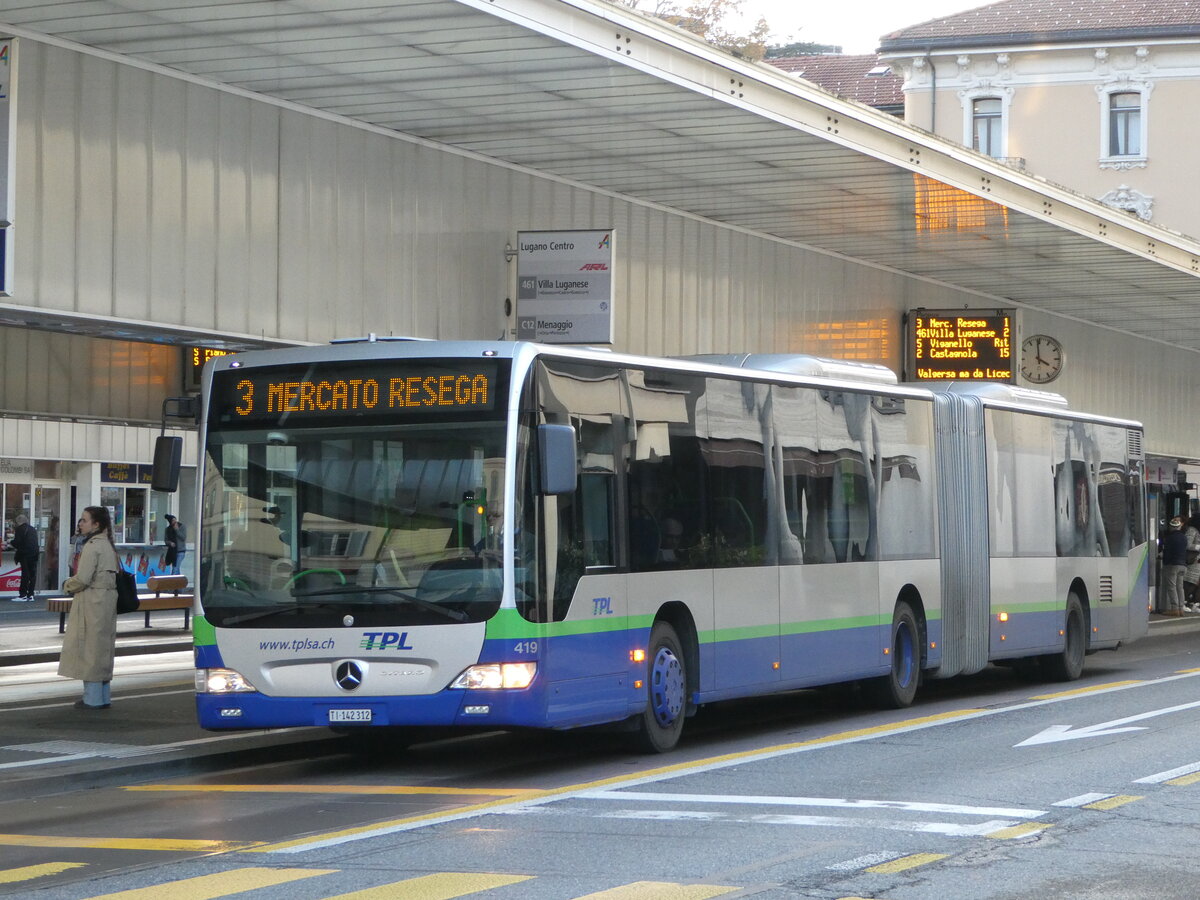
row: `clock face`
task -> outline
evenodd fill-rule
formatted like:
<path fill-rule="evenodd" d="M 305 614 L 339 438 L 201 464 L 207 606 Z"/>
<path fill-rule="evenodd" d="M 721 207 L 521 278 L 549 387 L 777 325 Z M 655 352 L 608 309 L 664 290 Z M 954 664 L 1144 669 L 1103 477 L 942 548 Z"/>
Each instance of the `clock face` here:
<path fill-rule="evenodd" d="M 1022 344 L 1020 367 L 1021 373 L 1025 379 L 1036 384 L 1044 384 L 1052 381 L 1061 374 L 1064 361 L 1064 352 L 1061 344 L 1057 339 L 1044 335 L 1034 335 L 1024 340 Z"/>

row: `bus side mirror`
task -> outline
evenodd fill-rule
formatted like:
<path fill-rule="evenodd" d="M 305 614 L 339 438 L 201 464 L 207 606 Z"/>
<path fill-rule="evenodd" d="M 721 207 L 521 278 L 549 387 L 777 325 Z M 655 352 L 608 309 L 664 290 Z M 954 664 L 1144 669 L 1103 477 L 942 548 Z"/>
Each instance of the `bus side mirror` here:
<path fill-rule="evenodd" d="M 548 495 L 566 494 L 575 491 L 577 480 L 576 435 L 574 427 L 569 425 L 543 424 L 538 427 L 538 436 L 540 456 L 541 492 Z"/>
<path fill-rule="evenodd" d="M 177 491 L 180 474 L 183 438 L 175 436 L 159 436 L 156 440 L 154 454 L 151 487 L 154 491 L 171 493 Z"/>

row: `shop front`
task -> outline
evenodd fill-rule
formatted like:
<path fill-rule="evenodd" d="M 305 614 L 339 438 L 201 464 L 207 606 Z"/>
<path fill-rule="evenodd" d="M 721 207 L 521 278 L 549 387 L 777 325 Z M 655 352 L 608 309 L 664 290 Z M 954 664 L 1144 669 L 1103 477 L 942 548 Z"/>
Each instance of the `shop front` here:
<path fill-rule="evenodd" d="M 74 564 L 75 547 L 74 540 L 75 525 L 85 506 L 100 505 L 109 511 L 113 524 L 113 537 L 120 560 L 143 588 L 151 576 L 172 573 L 165 561 L 166 514 L 172 512 L 189 523 L 195 500 L 194 469 L 185 469 L 178 494 L 170 495 L 151 490 L 152 468 L 151 464 L 58 461 L 0 457 L 0 521 L 3 525 L 3 544 L 0 550 L 0 598 L 18 595 L 22 571 L 10 546 L 19 516 L 25 516 L 37 532 L 40 552 L 34 580 L 37 594 L 59 593 Z M 189 546 L 179 570 L 191 578 L 194 557 Z"/>
<path fill-rule="evenodd" d="M 61 559 L 64 485 L 61 464 L 52 461 L 1 458 L 0 466 L 0 519 L 4 524 L 4 548 L 0 556 L 0 594 L 17 593 L 20 587 L 21 567 L 16 562 L 14 552 L 8 548 L 14 533 L 17 517 L 23 515 L 37 531 L 40 551 L 35 578 L 35 591 L 56 591 L 61 583 Z"/>

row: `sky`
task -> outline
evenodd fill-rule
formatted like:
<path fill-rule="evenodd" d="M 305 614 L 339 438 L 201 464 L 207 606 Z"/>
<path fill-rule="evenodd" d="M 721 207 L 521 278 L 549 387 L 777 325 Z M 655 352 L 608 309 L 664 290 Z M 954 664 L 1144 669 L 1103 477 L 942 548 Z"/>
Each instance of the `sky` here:
<path fill-rule="evenodd" d="M 985 5 L 991 0 L 913 0 L 909 3 L 898 3 L 893 0 L 837 0 L 821 2 L 803 2 L 799 0 L 743 0 L 743 11 L 755 21 L 760 15 L 766 18 L 772 30 L 772 43 L 785 43 L 793 40 L 842 45 L 844 53 L 861 54 L 875 52 L 880 35 L 918 23 Z"/>

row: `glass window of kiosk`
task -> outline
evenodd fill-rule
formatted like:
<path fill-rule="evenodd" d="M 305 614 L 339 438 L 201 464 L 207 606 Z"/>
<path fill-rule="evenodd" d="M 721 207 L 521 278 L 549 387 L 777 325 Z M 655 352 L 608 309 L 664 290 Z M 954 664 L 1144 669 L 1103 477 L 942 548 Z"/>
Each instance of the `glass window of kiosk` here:
<path fill-rule="evenodd" d="M 148 488 L 130 487 L 102 486 L 101 491 L 101 505 L 108 509 L 113 523 L 113 541 L 118 544 L 140 544 L 149 542 L 149 527 Z"/>

